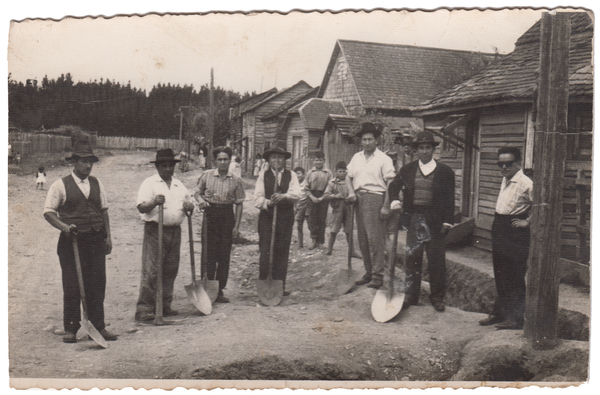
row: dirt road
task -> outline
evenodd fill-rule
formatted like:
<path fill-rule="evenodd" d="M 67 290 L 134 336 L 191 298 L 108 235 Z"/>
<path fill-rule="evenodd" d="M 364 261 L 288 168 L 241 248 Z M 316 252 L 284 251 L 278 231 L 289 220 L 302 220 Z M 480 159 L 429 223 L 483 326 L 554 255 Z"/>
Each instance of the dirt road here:
<path fill-rule="evenodd" d="M 173 307 L 180 311 L 180 325 L 158 326 L 136 324 L 133 319 L 140 278 L 142 225 L 135 207 L 136 194 L 141 181 L 155 171 L 150 162 L 155 154 L 143 152 L 100 152 L 101 159 L 91 173 L 101 179 L 107 189 L 114 249 L 107 261 L 106 321 L 109 329 L 119 335 L 119 341 L 111 342 L 109 349 L 98 349 L 91 340 L 81 340 L 75 344 L 64 344 L 59 334 L 62 329 L 62 295 L 60 270 L 56 250 L 58 232 L 43 219 L 42 210 L 47 191 L 36 191 L 33 178 L 8 174 L 9 261 L 8 276 L 10 377 L 14 378 L 192 379 L 349 380 L 439 381 L 450 380 L 460 367 L 461 352 L 466 344 L 494 332 L 493 328 L 480 327 L 477 322 L 483 315 L 448 307 L 445 313 L 439 313 L 426 303 L 403 312 L 391 322 L 380 325 L 371 318 L 370 307 L 375 291 L 362 286 L 343 296 L 334 296 L 333 280 L 338 271 L 345 266 L 346 246 L 344 238 L 338 238 L 333 257 L 315 251 L 299 250 L 293 243 L 287 289 L 293 293 L 278 307 L 261 307 L 256 294 L 258 252 L 256 226 L 257 211 L 251 204 L 252 191 L 248 189 L 241 235 L 251 242 L 234 246 L 229 282 L 226 292 L 232 303 L 215 305 L 211 316 L 202 316 L 188 300 L 183 286 L 191 282 L 187 227 L 183 231 L 181 264 L 175 286 Z M 191 190 L 201 171 L 197 170 L 177 175 Z M 65 166 L 48 171 L 48 185 L 71 170 Z M 197 262 L 200 254 L 200 215 L 194 216 Z M 362 270 L 362 260 L 354 260 L 356 267 Z"/>

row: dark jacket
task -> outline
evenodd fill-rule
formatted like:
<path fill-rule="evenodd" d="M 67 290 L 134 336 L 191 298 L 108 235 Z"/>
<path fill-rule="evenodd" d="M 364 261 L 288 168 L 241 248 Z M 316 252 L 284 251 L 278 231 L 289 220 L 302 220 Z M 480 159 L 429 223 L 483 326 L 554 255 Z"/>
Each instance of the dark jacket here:
<path fill-rule="evenodd" d="M 439 233 L 443 223 L 454 224 L 455 184 L 455 175 L 452 169 L 448 166 L 436 160 L 436 167 L 432 174 L 433 176 L 433 204 L 430 227 L 434 235 Z M 417 170 L 419 167 L 418 160 L 407 164 L 401 168 L 399 172 L 391 183 L 388 190 L 390 202 L 394 200 L 399 200 L 399 192 L 403 191 L 403 208 L 405 213 L 410 214 L 414 212 L 413 200 L 414 198 L 414 183 Z"/>

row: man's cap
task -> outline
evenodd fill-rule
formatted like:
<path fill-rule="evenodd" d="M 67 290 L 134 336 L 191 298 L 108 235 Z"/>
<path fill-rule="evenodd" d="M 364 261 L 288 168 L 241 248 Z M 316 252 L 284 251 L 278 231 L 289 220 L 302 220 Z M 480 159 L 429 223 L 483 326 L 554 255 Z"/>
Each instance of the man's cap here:
<path fill-rule="evenodd" d="M 440 144 L 434 138 L 434 136 L 432 132 L 428 130 L 425 130 L 418 133 L 415 139 L 412 143 L 413 148 L 417 148 L 419 144 L 430 144 L 434 147 L 438 146 Z"/>
<path fill-rule="evenodd" d="M 359 137 L 366 133 L 372 133 L 376 139 L 377 138 L 380 137 L 382 133 L 381 127 L 380 126 L 370 122 L 367 122 L 363 124 L 362 123 L 361 130 L 356 133 L 356 136 Z"/>
<path fill-rule="evenodd" d="M 80 158 L 87 158 L 92 159 L 93 162 L 97 162 L 100 160 L 93 153 L 89 139 L 90 138 L 83 138 L 74 142 L 72 149 L 72 154 L 70 157 L 66 157 L 65 160 L 72 161 L 76 160 Z"/>
<path fill-rule="evenodd" d="M 276 146 L 264 151 L 263 156 L 263 159 L 268 160 L 271 155 L 274 154 L 280 154 L 284 155 L 285 159 L 287 159 L 291 158 L 292 154 L 291 153 L 286 151 L 282 148 L 278 146 Z"/>
<path fill-rule="evenodd" d="M 157 151 L 156 158 L 155 160 L 150 162 L 151 163 L 172 162 L 176 163 L 180 162 L 180 160 L 175 158 L 175 155 L 172 149 L 168 148 L 166 149 L 162 149 Z"/>

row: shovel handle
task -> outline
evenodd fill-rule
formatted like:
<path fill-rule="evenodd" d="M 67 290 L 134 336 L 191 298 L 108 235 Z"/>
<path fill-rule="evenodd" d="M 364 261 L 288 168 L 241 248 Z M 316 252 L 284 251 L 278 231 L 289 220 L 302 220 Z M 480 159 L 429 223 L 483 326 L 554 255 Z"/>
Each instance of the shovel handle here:
<path fill-rule="evenodd" d="M 351 271 L 352 269 L 351 262 L 352 258 L 353 246 L 353 235 L 354 213 L 354 204 L 350 204 L 350 226 L 348 232 L 349 235 L 348 240 L 348 255 L 347 259 L 348 265 L 348 270 Z"/>
<path fill-rule="evenodd" d="M 206 210 L 203 211 L 202 226 L 201 251 L 201 278 L 204 279 L 206 271 L 207 255 L 207 214 Z"/>
<path fill-rule="evenodd" d="M 277 217 L 278 207 L 279 206 L 275 205 L 273 211 L 272 229 L 271 236 L 270 246 L 269 259 L 268 278 L 271 279 L 272 277 L 272 273 L 273 259 L 275 242 L 276 228 Z"/>
<path fill-rule="evenodd" d="M 398 229 L 394 227 L 394 231 L 392 244 L 390 254 L 389 272 L 390 276 L 389 285 L 390 292 L 392 292 L 393 286 L 393 280 L 395 272 L 395 268 L 396 252 L 398 240 Z"/>
<path fill-rule="evenodd" d="M 189 239 L 190 257 L 191 267 L 192 277 L 192 281 L 194 284 L 196 280 L 195 273 L 195 264 L 194 243 L 193 238 L 192 219 L 191 212 L 189 215 L 186 211 L 186 214 L 188 218 L 188 227 Z"/>
<path fill-rule="evenodd" d="M 75 264 L 77 273 L 79 289 L 80 293 L 80 298 L 82 303 L 84 314 L 84 316 L 87 320 L 87 305 L 86 301 L 84 283 L 83 278 L 80 258 L 77 239 L 77 233 L 72 232 L 71 235 Z"/>
<path fill-rule="evenodd" d="M 164 214 L 164 208 L 163 204 L 159 204 L 158 207 L 159 208 L 158 215 L 158 249 L 157 256 L 158 254 L 157 271 L 156 297 L 155 316 L 155 323 L 161 323 L 163 318 L 163 236 Z"/>

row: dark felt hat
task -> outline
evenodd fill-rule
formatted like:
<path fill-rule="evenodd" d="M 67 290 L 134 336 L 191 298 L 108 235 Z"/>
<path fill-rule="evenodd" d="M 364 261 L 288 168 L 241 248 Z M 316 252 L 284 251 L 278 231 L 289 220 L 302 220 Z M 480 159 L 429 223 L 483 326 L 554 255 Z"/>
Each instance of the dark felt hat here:
<path fill-rule="evenodd" d="M 419 132 L 416 137 L 414 141 L 411 144 L 413 148 L 417 148 L 419 144 L 430 144 L 434 147 L 438 146 L 440 144 L 434 138 L 434 136 L 432 132 L 428 130 L 424 130 L 426 131 Z"/>
<path fill-rule="evenodd" d="M 157 151 L 156 158 L 155 160 L 150 162 L 151 163 L 172 162 L 176 162 L 174 163 L 182 162 L 178 159 L 175 159 L 175 155 L 172 149 L 168 148 L 166 149 L 162 149 Z"/>
<path fill-rule="evenodd" d="M 369 122 L 362 124 L 361 130 L 356 133 L 356 136 L 359 137 L 366 133 L 372 133 L 376 139 L 377 138 L 380 137 L 382 133 L 381 127 L 380 126 L 370 122 Z"/>
<path fill-rule="evenodd" d="M 90 143 L 88 139 L 84 139 L 78 140 L 73 144 L 73 151 L 71 156 L 64 158 L 68 161 L 76 160 L 80 158 L 87 158 L 92 159 L 93 162 L 97 162 L 100 160 L 93 153 Z"/>
<path fill-rule="evenodd" d="M 268 160 L 270 156 L 271 155 L 276 153 L 284 155 L 285 159 L 287 159 L 291 158 L 292 154 L 291 153 L 286 151 L 282 148 L 278 146 L 275 146 L 265 151 L 264 150 L 263 157 L 265 160 Z"/>

